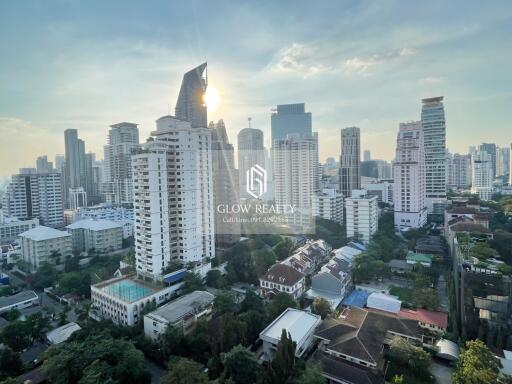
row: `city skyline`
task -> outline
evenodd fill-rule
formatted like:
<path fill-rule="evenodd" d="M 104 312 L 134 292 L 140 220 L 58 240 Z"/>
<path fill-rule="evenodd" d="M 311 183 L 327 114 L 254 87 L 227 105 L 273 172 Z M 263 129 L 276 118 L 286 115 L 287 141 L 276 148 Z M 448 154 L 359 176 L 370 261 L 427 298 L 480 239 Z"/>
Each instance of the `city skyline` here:
<path fill-rule="evenodd" d="M 221 95 L 218 109 L 209 112 L 208 120 L 224 119 L 231 138 L 248 125 L 247 118 L 252 116 L 252 127 L 263 130 L 269 149 L 271 109 L 280 104 L 305 102 L 313 117 L 313 130 L 319 133 L 320 159 L 339 156 L 339 129 L 349 126 L 361 127 L 362 149 L 370 149 L 373 158 L 392 159 L 399 122 L 420 119 L 419 99 L 444 95 L 447 124 L 447 146 L 450 151 L 465 153 L 469 145 L 489 141 L 505 147 L 510 142 L 507 109 L 512 97 L 507 88 L 511 75 L 506 69 L 511 59 L 510 43 L 497 37 L 510 33 L 512 7 L 508 4 L 490 9 L 474 4 L 462 7 L 456 3 L 434 5 L 382 4 L 326 2 L 322 9 L 314 9 L 324 17 L 308 18 L 312 4 L 302 3 L 292 8 L 282 4 L 244 4 L 234 8 L 230 2 L 220 2 L 214 6 L 226 16 L 222 26 L 200 17 L 213 5 L 194 3 L 180 7 L 158 3 L 158 12 L 125 1 L 122 8 L 98 3 L 96 9 L 86 9 L 85 5 L 54 2 L 44 5 L 27 2 L 2 4 L 0 15 L 4 59 L 0 65 L 0 76 L 3 86 L 0 92 L 0 130 L 5 141 L 13 144 L 3 149 L 0 161 L 0 176 L 8 176 L 22 167 L 31 166 L 38 156 L 46 154 L 52 160 L 57 153 L 64 153 L 63 130 L 70 128 L 77 129 L 90 150 L 101 157 L 109 126 L 120 121 L 132 121 L 140 125 L 141 142 L 148 137 L 158 117 L 172 111 L 180 89 L 181 74 L 205 61 L 210 62 L 209 83 Z M 235 28 L 240 37 L 224 45 L 226 36 Z M 289 21 L 308 19 L 308 23 L 282 23 L 283 6 Z M 25 21 L 22 32 L 16 22 L 22 14 Z M 179 19 L 180 12 L 189 14 L 192 21 Z M 22 156 L 16 149 L 22 145 L 25 150 Z M 241 28 L 256 23 L 260 28 Z M 485 136 L 492 126 L 492 137 Z M 320 23 L 332 27 L 319 29 Z M 448 16 L 457 13 L 456 21 Z M 482 54 L 473 56 L 475 48 Z"/>

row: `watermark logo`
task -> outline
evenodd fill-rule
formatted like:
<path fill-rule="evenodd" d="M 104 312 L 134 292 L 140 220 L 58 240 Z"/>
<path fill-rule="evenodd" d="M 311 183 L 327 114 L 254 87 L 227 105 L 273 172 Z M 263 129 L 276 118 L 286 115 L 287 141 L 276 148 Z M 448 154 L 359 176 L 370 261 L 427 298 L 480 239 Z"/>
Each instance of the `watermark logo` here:
<path fill-rule="evenodd" d="M 267 192 L 267 172 L 264 168 L 257 164 L 256 164 L 246 171 L 246 190 L 248 194 L 255 198 L 259 198 L 265 193 Z"/>

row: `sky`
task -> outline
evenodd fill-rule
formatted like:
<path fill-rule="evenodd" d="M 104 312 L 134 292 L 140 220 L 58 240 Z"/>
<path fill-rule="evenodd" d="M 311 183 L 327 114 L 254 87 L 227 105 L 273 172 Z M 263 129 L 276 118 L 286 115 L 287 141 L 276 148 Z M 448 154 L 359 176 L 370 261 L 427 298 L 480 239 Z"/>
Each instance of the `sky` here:
<path fill-rule="evenodd" d="M 64 152 L 63 130 L 76 127 L 87 148 L 101 159 L 109 125 L 124 121 L 140 124 L 141 140 L 145 141 L 160 116 L 173 112 L 183 73 L 207 60 L 209 84 L 219 90 L 220 102 L 218 108 L 208 114 L 209 120 L 224 119 L 230 139 L 235 144 L 238 131 L 248 125 L 247 118 L 252 117 L 252 127 L 263 129 L 269 146 L 271 110 L 278 104 L 304 102 L 313 116 L 313 130 L 319 132 L 321 161 L 330 156 L 338 158 L 340 150 L 340 128 L 357 125 L 362 131 L 362 150 L 369 149 L 373 158 L 393 159 L 398 123 L 420 119 L 421 98 L 444 95 L 447 126 L 447 145 L 451 152 L 466 153 L 468 147 L 485 141 L 504 146 L 512 143 L 512 2 L 435 1 L 421 2 L 397 1 L 192 1 L 117 1 L 27 0 L 0 2 L 0 176 L 10 175 L 22 167 L 34 166 L 36 157 L 45 154 L 53 159 L 55 154 Z"/>

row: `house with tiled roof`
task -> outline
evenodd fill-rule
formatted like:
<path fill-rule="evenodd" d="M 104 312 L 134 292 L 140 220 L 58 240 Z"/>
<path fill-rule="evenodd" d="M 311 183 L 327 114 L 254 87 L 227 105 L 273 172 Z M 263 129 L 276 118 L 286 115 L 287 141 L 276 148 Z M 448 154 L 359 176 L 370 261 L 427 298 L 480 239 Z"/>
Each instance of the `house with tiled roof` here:
<path fill-rule="evenodd" d="M 321 353 L 316 357 L 324 370 L 324 376 L 333 382 L 346 383 L 375 383 L 384 381 L 385 362 L 384 351 L 393 337 L 401 337 L 415 344 L 420 344 L 422 340 L 419 332 L 418 321 L 401 318 L 395 314 L 376 310 L 353 307 L 344 310 L 337 318 L 328 317 L 316 328 L 315 337 L 320 340 L 319 349 Z M 352 381 L 351 377 L 357 373 L 360 381 Z"/>
<path fill-rule="evenodd" d="M 286 293 L 296 299 L 300 297 L 304 293 L 305 285 L 305 275 L 288 265 L 280 263 L 272 266 L 265 274 L 260 277 L 260 294 L 265 297 L 271 297 L 280 292 Z"/>
<path fill-rule="evenodd" d="M 444 332 L 447 330 L 448 322 L 448 317 L 447 313 L 438 311 L 432 311 L 425 309 L 419 309 L 415 310 L 409 309 L 401 309 L 398 315 L 400 318 L 413 320 L 418 321 L 418 326 L 437 332 Z"/>

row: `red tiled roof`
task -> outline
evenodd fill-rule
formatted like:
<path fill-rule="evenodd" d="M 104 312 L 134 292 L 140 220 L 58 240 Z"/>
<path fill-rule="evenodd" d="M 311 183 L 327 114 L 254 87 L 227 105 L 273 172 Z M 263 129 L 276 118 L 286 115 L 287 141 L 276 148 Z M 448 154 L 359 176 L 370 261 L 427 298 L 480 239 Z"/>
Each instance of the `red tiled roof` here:
<path fill-rule="evenodd" d="M 409 309 L 401 309 L 397 316 L 404 318 L 418 321 L 423 323 L 428 324 L 434 325 L 441 328 L 446 329 L 448 324 L 448 317 L 446 313 L 437 311 L 432 311 L 424 309 L 411 310 Z"/>

